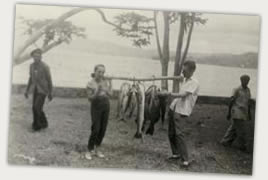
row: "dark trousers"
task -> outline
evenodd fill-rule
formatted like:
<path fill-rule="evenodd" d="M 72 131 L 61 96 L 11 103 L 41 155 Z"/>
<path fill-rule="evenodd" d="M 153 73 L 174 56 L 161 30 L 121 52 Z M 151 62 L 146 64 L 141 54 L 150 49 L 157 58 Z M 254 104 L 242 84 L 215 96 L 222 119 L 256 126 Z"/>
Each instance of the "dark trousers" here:
<path fill-rule="evenodd" d="M 180 155 L 183 161 L 188 161 L 188 153 L 186 144 L 184 139 L 184 135 L 182 129 L 183 124 L 185 124 L 186 118 L 185 116 L 175 116 L 175 112 L 169 109 L 168 116 L 169 123 L 168 130 L 168 135 L 171 148 L 173 156 L 174 155 Z M 177 113 L 176 115 L 178 115 Z"/>
<path fill-rule="evenodd" d="M 33 106 L 32 104 L 33 118 L 32 129 L 35 130 L 39 130 L 43 128 L 47 128 L 48 126 L 48 124 L 47 119 L 43 110 L 44 103 L 46 98 L 46 95 L 38 92 L 36 88 L 35 88 L 33 96 Z"/>
<path fill-rule="evenodd" d="M 221 141 L 222 144 L 230 146 L 233 142 L 236 138 L 237 140 L 238 144 L 240 148 L 246 148 L 246 142 L 245 135 L 246 137 L 245 125 L 245 121 L 240 119 L 232 119 L 231 123 L 224 136 L 222 140 Z"/>
<path fill-rule="evenodd" d="M 89 151 L 93 150 L 95 146 L 100 146 L 104 137 L 106 130 L 108 122 L 109 114 L 110 110 L 110 106 L 109 99 L 106 97 L 98 97 L 94 99 L 93 99 L 91 103 L 91 117 L 92 123 L 91 130 L 91 134 L 89 138 L 88 145 L 88 149 Z"/>

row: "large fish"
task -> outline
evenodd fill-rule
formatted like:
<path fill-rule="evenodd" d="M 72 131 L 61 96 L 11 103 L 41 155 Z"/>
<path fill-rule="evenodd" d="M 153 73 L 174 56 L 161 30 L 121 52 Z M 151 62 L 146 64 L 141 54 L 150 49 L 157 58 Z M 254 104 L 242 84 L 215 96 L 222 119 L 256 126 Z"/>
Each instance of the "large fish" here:
<path fill-rule="evenodd" d="M 121 85 L 118 99 L 117 112 L 117 118 L 118 116 L 119 120 L 121 120 L 125 121 L 126 115 L 127 105 L 129 97 L 127 96 L 129 96 L 129 92 L 131 88 L 131 84 L 126 82 L 125 82 Z"/>
<path fill-rule="evenodd" d="M 137 130 L 135 135 L 133 136 L 136 138 L 142 138 L 142 134 L 143 134 L 142 130 L 144 123 L 144 119 L 145 103 L 145 88 L 143 84 L 139 83 L 135 83 L 135 86 L 137 90 L 137 94 L 136 95 L 138 104 L 137 113 L 137 117 L 136 121 L 137 125 Z"/>
<path fill-rule="evenodd" d="M 125 114 L 128 112 L 129 112 L 128 118 L 129 118 L 135 117 L 135 121 L 137 126 L 136 134 L 135 132 L 134 138 L 142 138 L 142 133 L 143 135 L 142 129 L 144 124 L 144 120 L 145 102 L 145 89 L 144 85 L 139 82 L 134 82 L 127 93 L 125 104 L 125 105 L 123 109 L 121 105 L 121 109 L 120 111 Z"/>
<path fill-rule="evenodd" d="M 135 84 L 134 82 L 129 90 L 128 94 L 128 98 L 125 110 L 124 109 L 124 113 L 127 113 L 127 111 L 129 112 L 128 117 L 128 118 L 132 118 L 134 114 L 135 115 L 136 119 L 137 118 L 138 104 L 139 99 L 138 99 L 139 97 L 137 85 L 136 83 Z M 137 113 L 135 114 L 133 113 Z"/>
<path fill-rule="evenodd" d="M 158 98 L 159 96 L 160 106 L 160 114 L 162 125 L 163 128 L 165 119 L 167 119 L 166 115 L 168 114 L 165 112 L 168 112 L 169 106 L 171 103 L 171 98 L 172 98 L 171 96 L 161 95 L 159 93 Z"/>
<path fill-rule="evenodd" d="M 146 122 L 148 119 L 150 123 L 148 129 L 147 128 L 146 134 L 148 134 L 153 135 L 154 131 L 154 127 L 155 123 L 157 123 L 160 117 L 161 112 L 160 99 L 158 95 L 158 92 L 159 90 L 156 85 L 152 85 L 146 90 L 145 97 L 145 118 Z"/>

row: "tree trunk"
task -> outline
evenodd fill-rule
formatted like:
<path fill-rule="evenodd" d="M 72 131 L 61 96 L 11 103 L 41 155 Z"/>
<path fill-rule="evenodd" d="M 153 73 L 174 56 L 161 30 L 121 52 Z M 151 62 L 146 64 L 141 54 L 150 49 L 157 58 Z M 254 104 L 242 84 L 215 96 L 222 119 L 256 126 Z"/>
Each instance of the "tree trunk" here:
<path fill-rule="evenodd" d="M 194 23 L 195 13 L 193 13 L 191 19 L 190 29 L 189 30 L 187 39 L 186 46 L 184 51 L 183 56 L 181 60 L 179 69 L 179 73 L 180 75 L 182 71 L 182 67 L 186 59 L 188 52 L 190 44 L 192 33 L 194 27 Z"/>
<path fill-rule="evenodd" d="M 178 39 L 176 53 L 174 68 L 174 76 L 176 76 L 180 75 L 179 73 L 181 57 L 181 52 L 183 44 L 184 31 L 185 27 L 185 15 L 186 14 L 182 13 L 180 19 L 180 29 Z M 175 80 L 173 82 L 173 92 L 178 92 L 179 90 L 179 81 Z"/>
<path fill-rule="evenodd" d="M 168 76 L 168 62 L 165 62 L 161 63 L 161 70 L 162 76 Z M 164 89 L 168 90 L 168 81 L 166 80 L 162 80 L 161 83 L 161 89 L 164 90 Z"/>
<path fill-rule="evenodd" d="M 162 53 L 160 42 L 159 37 L 158 28 L 157 17 L 157 13 L 159 12 L 155 11 L 154 12 L 154 19 L 155 29 L 155 33 L 157 48 L 160 60 L 161 61 L 163 56 Z"/>
<path fill-rule="evenodd" d="M 169 53 L 169 21 L 169 12 L 165 11 L 163 11 L 164 25 L 164 31 L 163 48 L 163 56 L 161 60 L 162 71 L 162 75 L 167 75 L 168 71 L 168 65 L 170 56 Z M 168 90 L 168 82 L 167 80 L 163 80 L 162 82 L 161 80 L 161 88 L 164 89 Z"/>

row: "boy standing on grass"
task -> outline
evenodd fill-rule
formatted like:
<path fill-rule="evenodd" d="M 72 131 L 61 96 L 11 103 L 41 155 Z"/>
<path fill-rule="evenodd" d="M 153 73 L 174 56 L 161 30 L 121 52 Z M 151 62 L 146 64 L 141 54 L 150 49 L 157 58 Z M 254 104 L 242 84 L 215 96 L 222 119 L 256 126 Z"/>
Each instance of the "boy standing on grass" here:
<path fill-rule="evenodd" d="M 245 137 L 246 135 L 245 126 L 245 122 L 249 120 L 251 120 L 250 105 L 250 101 L 251 95 L 249 87 L 248 89 L 248 84 L 251 78 L 247 75 L 243 75 L 240 77 L 241 83 L 241 85 L 237 88 L 235 89 L 229 105 L 228 115 L 227 116 L 227 120 L 231 119 L 231 123 L 224 136 L 221 141 L 221 144 L 225 146 L 231 146 L 232 142 L 237 138 L 237 140 L 239 144 L 239 148 L 242 152 L 247 150 L 246 145 L 246 141 Z"/>
<path fill-rule="evenodd" d="M 87 90 L 88 100 L 90 101 L 91 105 L 91 122 L 92 120 L 91 129 L 91 133 L 88 142 L 88 151 L 85 155 L 86 159 L 91 160 L 93 155 L 95 155 L 100 158 L 104 158 L 105 157 L 103 153 L 98 149 L 101 145 L 106 132 L 109 117 L 110 109 L 110 104 L 109 100 L 112 95 L 112 84 L 111 80 L 105 78 L 104 76 L 105 70 L 105 66 L 102 64 L 97 64 L 94 69 L 94 73 L 92 73 L 92 79 L 87 85 Z"/>
<path fill-rule="evenodd" d="M 187 145 L 184 139 L 183 129 L 188 117 L 191 115 L 193 109 L 197 99 L 199 90 L 199 84 L 196 80 L 192 78 L 196 68 L 196 65 L 194 61 L 186 61 L 183 65 L 183 71 L 182 73 L 184 77 L 180 80 L 180 89 L 178 93 L 173 93 L 163 92 L 160 94 L 167 94 L 175 97 L 170 106 L 168 113 L 168 119 L 169 123 L 168 128 L 168 135 L 171 148 L 172 152 L 172 156 L 168 159 L 182 159 L 183 163 L 182 164 L 184 167 L 189 165 Z"/>

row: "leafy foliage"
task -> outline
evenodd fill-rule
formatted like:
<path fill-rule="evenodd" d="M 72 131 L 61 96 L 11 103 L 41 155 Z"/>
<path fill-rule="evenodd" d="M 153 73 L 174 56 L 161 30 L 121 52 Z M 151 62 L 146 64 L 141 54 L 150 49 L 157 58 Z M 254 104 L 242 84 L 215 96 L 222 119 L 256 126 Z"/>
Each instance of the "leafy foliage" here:
<path fill-rule="evenodd" d="M 132 40 L 134 46 L 140 47 L 142 46 L 146 46 L 150 44 L 150 36 L 154 34 L 152 32 L 155 27 L 153 25 L 153 19 L 136 13 L 134 12 L 129 12 L 127 13 L 123 13 L 119 15 L 114 17 L 115 19 L 115 23 L 119 26 L 114 29 L 115 32 L 116 30 L 117 35 L 124 37 L 129 38 Z"/>
<path fill-rule="evenodd" d="M 184 31 L 187 32 L 189 27 L 191 26 L 191 22 L 192 23 L 199 25 L 199 24 L 204 25 L 207 21 L 207 19 L 202 18 L 202 13 L 188 12 L 170 12 L 169 14 L 169 18 L 170 24 L 173 24 L 181 18 L 183 14 L 184 20 Z"/>
<path fill-rule="evenodd" d="M 179 16 L 180 18 L 180 13 L 178 12 L 169 12 L 169 23 L 172 24 L 174 24 L 177 20 L 178 22 Z"/>
<path fill-rule="evenodd" d="M 69 43 L 72 41 L 73 37 L 77 37 L 84 38 L 86 37 L 85 32 L 85 28 L 74 25 L 69 21 L 64 21 L 54 26 L 49 27 L 47 30 L 41 38 L 43 44 L 42 46 L 44 47 L 48 45 L 53 42 L 62 43 L 62 42 Z M 35 19 L 25 19 L 24 17 L 20 17 L 20 19 L 25 26 L 26 24 L 26 30 L 24 31 L 24 35 L 28 35 L 30 36 L 35 32 L 39 30 L 46 25 L 55 20 L 53 19 L 41 19 L 43 20 Z"/>
<path fill-rule="evenodd" d="M 134 46 L 140 47 L 149 45 L 150 43 L 150 36 L 153 35 L 153 32 L 155 28 L 154 19 L 152 18 L 147 17 L 134 12 L 130 12 L 126 13 L 123 13 L 114 17 L 115 18 L 115 22 L 117 25 L 114 30 L 117 34 L 118 35 L 132 40 Z M 173 24 L 176 23 L 184 14 L 184 28 L 185 32 L 187 32 L 189 27 L 190 27 L 191 23 L 200 24 L 205 24 L 207 20 L 202 18 L 202 14 L 200 13 L 188 12 L 174 12 L 170 11 L 169 14 L 169 24 Z M 159 12 L 158 10 L 157 13 Z"/>

